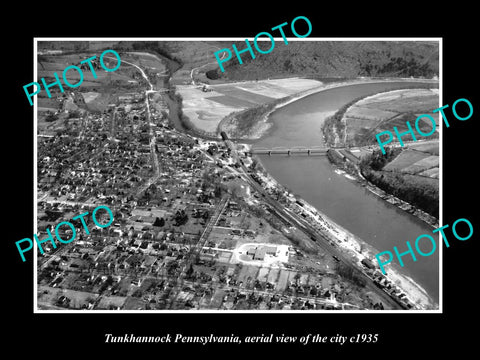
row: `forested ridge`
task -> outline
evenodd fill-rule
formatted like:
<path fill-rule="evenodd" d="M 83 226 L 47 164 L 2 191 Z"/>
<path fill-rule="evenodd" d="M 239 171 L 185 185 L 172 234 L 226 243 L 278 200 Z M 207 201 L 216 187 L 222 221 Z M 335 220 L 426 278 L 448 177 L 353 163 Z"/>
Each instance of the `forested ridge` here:
<path fill-rule="evenodd" d="M 252 59 L 249 52 L 241 54 L 243 64 L 239 63 L 233 50 L 231 59 L 223 64 L 226 71 L 222 73 L 219 68 L 206 74 L 212 79 L 221 78 L 232 80 L 250 80 L 281 77 L 302 76 L 321 79 L 331 77 L 353 78 L 361 76 L 374 77 L 420 77 L 431 78 L 438 74 L 438 44 L 433 42 L 367 41 L 324 41 L 298 42 L 292 41 L 287 45 L 280 41 L 276 41 L 274 49 L 268 54 L 255 53 L 255 59 Z M 240 51 L 247 47 L 244 42 L 234 42 Z"/>

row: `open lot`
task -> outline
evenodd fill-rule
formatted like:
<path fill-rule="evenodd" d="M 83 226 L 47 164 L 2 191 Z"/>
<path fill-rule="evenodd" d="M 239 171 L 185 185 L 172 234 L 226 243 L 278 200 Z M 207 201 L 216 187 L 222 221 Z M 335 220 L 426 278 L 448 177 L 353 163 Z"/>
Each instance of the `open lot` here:
<path fill-rule="evenodd" d="M 277 281 L 276 288 L 277 291 L 284 291 L 288 283 L 288 279 L 291 277 L 293 279 L 295 272 L 285 270 L 281 270 Z"/>
<path fill-rule="evenodd" d="M 98 294 L 88 292 L 84 292 L 66 289 L 61 289 L 49 287 L 50 286 L 40 285 L 38 288 L 38 302 L 47 304 L 56 303 L 63 295 L 66 299 L 64 307 L 66 307 L 68 302 L 68 308 L 75 309 L 80 309 L 83 307 L 87 307 L 89 303 L 93 303 L 98 296 Z"/>
<path fill-rule="evenodd" d="M 242 110 L 262 104 L 322 85 L 319 81 L 306 79 L 294 78 L 289 79 L 283 79 L 233 83 L 229 84 L 209 85 L 210 91 L 202 91 L 202 87 L 190 85 L 178 85 L 177 90 L 181 95 L 183 99 L 183 112 L 192 122 L 199 129 L 211 133 L 215 133 L 219 122 L 227 115 L 233 112 Z"/>

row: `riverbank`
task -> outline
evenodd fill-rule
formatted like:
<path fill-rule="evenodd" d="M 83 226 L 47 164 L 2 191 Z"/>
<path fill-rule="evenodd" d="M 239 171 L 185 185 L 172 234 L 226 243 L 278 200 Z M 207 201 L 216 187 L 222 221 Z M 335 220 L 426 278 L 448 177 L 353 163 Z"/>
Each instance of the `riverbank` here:
<path fill-rule="evenodd" d="M 311 219 L 315 221 L 327 231 L 331 238 L 335 239 L 337 245 L 347 252 L 358 266 L 362 268 L 362 261 L 366 259 L 375 263 L 375 256 L 379 251 L 358 237 L 334 222 L 324 214 L 319 213 L 318 210 L 301 199 L 304 204 L 303 211 L 308 213 Z M 384 277 L 397 287 L 397 289 L 404 293 L 409 302 L 413 304 L 420 310 L 429 310 L 438 308 L 438 305 L 431 299 L 426 290 L 409 277 L 393 267 L 390 267 L 388 274 Z M 382 278 L 379 271 L 378 270 L 368 275 L 373 278 Z M 383 284 L 386 284 L 384 279 Z"/>
<path fill-rule="evenodd" d="M 343 250 L 343 251 L 359 268 L 365 268 L 365 273 L 373 279 L 378 279 L 380 287 L 389 286 L 389 292 L 392 291 L 398 295 L 403 293 L 407 303 L 413 304 L 415 310 L 434 310 L 438 309 L 438 304 L 432 299 L 424 288 L 407 275 L 403 273 L 399 267 L 395 265 L 390 266 L 387 276 L 381 275 L 377 265 L 375 271 L 366 269 L 362 263 L 365 258 L 375 264 L 375 256 L 379 251 L 369 244 L 344 228 L 335 222 L 327 216 L 298 196 L 295 196 L 289 193 L 290 204 L 288 209 L 298 214 L 303 213 L 309 224 L 321 232 L 328 239 Z M 271 176 L 267 173 L 263 173 L 261 176 L 265 183 L 267 188 L 271 187 L 281 192 L 289 192 Z"/>
<path fill-rule="evenodd" d="M 410 203 L 398 198 L 393 195 L 386 192 L 370 182 L 363 176 L 357 165 L 353 164 L 348 158 L 344 161 L 333 155 L 331 150 L 328 150 L 327 156 L 331 164 L 336 167 L 336 172 L 340 169 L 343 173 L 341 174 L 354 181 L 359 185 L 364 188 L 374 195 L 404 211 L 412 215 L 434 228 L 439 228 L 439 220 L 435 217 L 429 214 Z"/>
<path fill-rule="evenodd" d="M 220 121 L 217 132 L 225 131 L 228 134 L 235 134 L 235 136 L 230 137 L 234 140 L 258 140 L 265 136 L 271 129 L 274 125 L 269 120 L 270 115 L 277 110 L 303 98 L 324 91 L 339 87 L 361 84 L 374 83 L 403 82 L 432 82 L 432 84 L 438 84 L 438 80 L 424 79 L 396 78 L 376 79 L 360 78 L 358 79 L 350 80 L 326 84 L 323 84 L 317 87 L 303 91 L 282 99 L 271 109 L 260 118 L 255 121 L 247 128 L 240 133 L 237 130 L 238 125 L 234 119 L 236 114 L 230 114 Z"/>

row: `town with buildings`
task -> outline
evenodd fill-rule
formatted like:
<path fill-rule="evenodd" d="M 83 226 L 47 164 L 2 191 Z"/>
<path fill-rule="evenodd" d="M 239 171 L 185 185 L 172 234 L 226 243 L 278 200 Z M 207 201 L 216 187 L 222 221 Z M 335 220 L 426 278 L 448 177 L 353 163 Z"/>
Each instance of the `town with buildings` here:
<path fill-rule="evenodd" d="M 44 243 L 45 255 L 37 254 L 37 306 L 39 310 L 349 310 L 410 309 L 416 306 L 366 258 L 352 268 L 344 264 L 345 255 L 333 230 L 319 220 L 319 216 L 285 189 L 272 181 L 248 151 L 248 146 L 234 143 L 225 139 L 210 140 L 179 131 L 172 123 L 175 106 L 168 92 L 173 91 L 162 78 L 166 68 L 160 59 L 148 53 L 120 53 L 124 62 L 118 71 L 81 87 L 39 99 L 37 146 L 37 232 L 40 238 L 58 222 L 105 204 L 114 212 L 114 222 L 107 228 L 99 228 L 88 222 L 90 234 L 79 231 L 80 236 L 72 243 L 53 249 L 48 243 Z M 60 54 L 43 55 L 39 62 L 46 68 L 56 62 L 72 63 L 71 55 Z"/>

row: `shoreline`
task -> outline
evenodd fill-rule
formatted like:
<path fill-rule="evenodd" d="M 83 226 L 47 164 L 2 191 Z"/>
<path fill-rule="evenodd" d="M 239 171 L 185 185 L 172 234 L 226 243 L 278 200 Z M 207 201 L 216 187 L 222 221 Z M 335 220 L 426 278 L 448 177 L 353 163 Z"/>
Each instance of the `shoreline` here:
<path fill-rule="evenodd" d="M 299 196 L 293 195 L 271 175 L 265 171 L 260 177 L 267 179 L 269 185 L 288 193 L 293 205 L 300 211 L 307 215 L 307 220 L 320 228 L 322 233 L 327 239 L 335 241 L 335 244 L 341 248 L 360 268 L 364 268 L 361 262 L 365 258 L 375 264 L 375 256 L 379 251 L 371 245 L 338 224 Z M 428 293 L 424 288 L 408 275 L 402 272 L 400 268 L 394 263 L 390 268 L 386 275 L 381 275 L 402 293 L 406 295 L 405 298 L 416 307 L 411 310 L 439 310 L 439 304 Z M 303 202 L 303 208 L 296 204 L 297 200 Z M 374 273 L 381 274 L 377 266 Z M 250 147 L 249 143 L 241 145 Z"/>
<path fill-rule="evenodd" d="M 347 168 L 329 159 L 329 163 L 333 166 L 336 173 L 342 175 L 355 182 L 360 186 L 367 190 L 372 194 L 386 202 L 407 213 L 435 229 L 439 227 L 439 219 L 420 209 L 414 205 L 407 202 L 381 189 L 374 184 L 370 182 L 361 174 L 359 169 L 357 169 L 357 173 L 352 172 Z"/>
<path fill-rule="evenodd" d="M 438 84 L 438 80 L 430 79 L 422 79 L 398 78 L 378 79 L 361 78 L 357 79 L 331 83 L 328 84 L 322 83 L 318 86 L 295 94 L 285 98 L 285 100 L 274 106 L 274 108 L 267 112 L 262 118 L 258 120 L 249 132 L 250 133 L 230 140 L 256 141 L 264 137 L 273 126 L 273 124 L 268 122 L 271 114 L 275 111 L 294 102 L 311 95 L 335 88 L 340 87 L 360 84 L 375 83 L 402 82 L 430 82 Z M 222 131 L 222 123 L 225 118 L 218 124 L 218 132 Z"/>
<path fill-rule="evenodd" d="M 294 196 L 287 191 L 284 186 L 279 183 L 270 174 L 266 172 L 260 176 L 267 179 L 270 184 L 278 189 L 289 193 L 292 199 L 302 201 L 305 208 L 309 209 L 309 221 L 323 228 L 321 232 L 328 238 L 334 240 L 337 245 L 345 251 L 360 268 L 364 268 L 360 261 L 364 259 L 373 260 L 378 252 L 374 247 L 342 227 L 303 199 L 298 196 Z M 361 84 L 372 83 L 405 82 L 425 82 L 438 83 L 438 80 L 430 79 L 410 79 L 400 78 L 378 79 L 367 79 L 363 78 L 327 84 L 322 84 L 317 87 L 295 94 L 276 105 L 257 121 L 248 134 L 231 140 L 242 141 L 242 145 L 250 149 L 255 142 L 267 134 L 274 125 L 269 119 L 271 114 L 275 111 L 298 100 L 320 92 L 339 87 Z M 405 298 L 415 307 L 411 310 L 439 310 L 439 305 L 422 286 L 409 276 L 404 274 L 395 263 L 384 277 L 395 287 L 405 294 Z M 382 190 L 378 193 L 365 184 L 358 178 L 346 172 L 345 175 L 358 182 L 371 193 L 379 197 L 400 209 L 403 204 L 386 200 L 381 195 Z M 409 213 L 421 221 L 426 221 L 414 213 Z M 223 120 L 219 124 L 218 131 L 221 131 Z M 377 268 L 376 273 L 381 273 Z"/>

